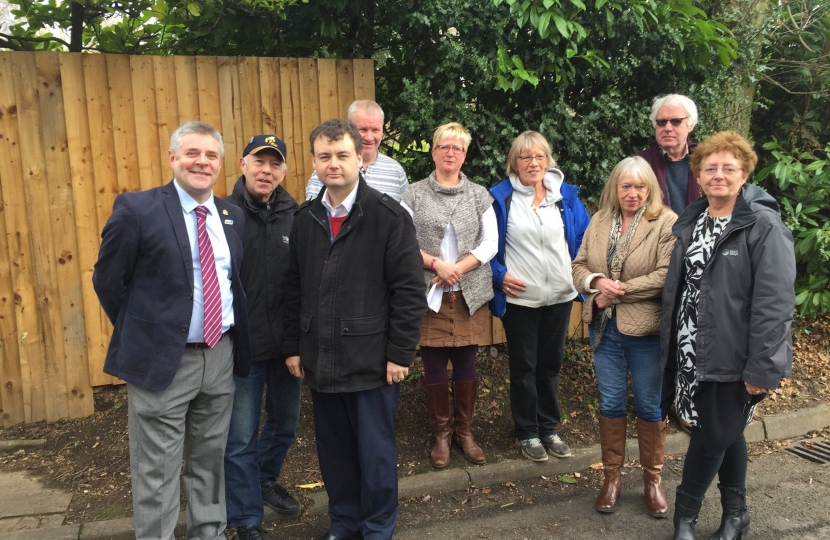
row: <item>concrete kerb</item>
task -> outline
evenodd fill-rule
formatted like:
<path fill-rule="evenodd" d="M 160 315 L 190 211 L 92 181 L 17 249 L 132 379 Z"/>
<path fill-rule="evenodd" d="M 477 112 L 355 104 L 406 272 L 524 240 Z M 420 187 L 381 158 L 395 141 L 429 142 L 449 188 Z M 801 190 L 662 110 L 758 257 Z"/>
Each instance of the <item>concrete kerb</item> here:
<path fill-rule="evenodd" d="M 586 469 L 592 464 L 601 461 L 601 453 L 599 444 L 589 447 L 572 449 L 573 455 L 566 459 L 550 458 L 547 462 L 537 463 L 526 460 L 508 460 L 488 465 L 431 472 L 401 479 L 399 483 L 399 499 L 404 500 L 416 496 L 428 494 L 432 496 L 464 490 L 471 486 L 482 487 L 529 479 L 542 476 L 553 476 L 573 473 Z M 752 422 L 744 431 L 748 443 L 756 443 L 769 439 L 792 438 L 830 426 L 830 405 L 823 404 L 818 406 L 769 417 Z M 675 432 L 666 437 L 666 455 L 683 455 L 688 447 L 689 435 L 683 432 Z M 327 514 L 328 498 L 324 491 L 308 496 L 314 503 L 306 511 L 309 518 Z M 629 439 L 626 443 L 626 462 L 639 459 L 638 439 Z M 797 426 L 800 431 L 786 430 L 778 426 Z M 771 437 L 770 433 L 784 435 L 779 437 Z M 770 431 L 770 419 L 773 427 Z"/>
<path fill-rule="evenodd" d="M 425 494 L 436 495 L 465 490 L 471 486 L 482 487 L 538 477 L 568 474 L 580 471 L 601 460 L 599 444 L 590 447 L 573 449 L 573 455 L 566 459 L 550 458 L 547 462 L 535 463 L 528 460 L 509 460 L 489 465 L 431 472 L 401 479 L 399 483 L 399 496 L 403 500 Z M 824 404 L 819 406 L 765 418 L 750 425 L 745 432 L 748 442 L 760 442 L 766 439 L 791 438 L 803 435 L 809 432 L 830 427 L 830 405 Z M 21 531 L 7 534 L 4 539 L 11 540 L 116 540 L 133 538 L 132 517 L 114 520 L 59 527 Z M 327 514 L 328 497 L 325 492 L 315 492 L 306 496 L 313 502 L 305 511 L 310 518 Z M 676 455 L 685 453 L 689 436 L 680 432 L 668 435 L 666 453 Z M 627 460 L 635 460 L 639 454 L 637 439 L 630 439 L 626 446 Z M 280 516 L 272 512 L 266 512 L 266 521 L 292 518 L 296 516 Z M 177 533 L 184 533 L 184 514 L 180 514 Z"/>
<path fill-rule="evenodd" d="M 32 440 L 14 440 L 0 441 L 0 453 L 5 453 L 16 452 L 20 450 L 27 450 L 27 449 L 40 447 L 46 445 L 47 441 L 44 439 L 34 439 Z"/>

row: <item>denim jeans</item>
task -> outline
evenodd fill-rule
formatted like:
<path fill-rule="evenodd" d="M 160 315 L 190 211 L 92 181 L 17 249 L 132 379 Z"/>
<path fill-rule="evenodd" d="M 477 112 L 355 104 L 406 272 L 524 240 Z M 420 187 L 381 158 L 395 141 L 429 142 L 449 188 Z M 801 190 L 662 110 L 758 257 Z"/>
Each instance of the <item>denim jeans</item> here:
<path fill-rule="evenodd" d="M 301 380 L 291 375 L 284 363 L 280 361 L 254 363 L 247 378 L 234 377 L 236 389 L 224 461 L 226 500 L 229 528 L 262 524 L 263 506 L 260 484 L 278 479 L 288 449 L 294 440 L 300 412 Z M 266 385 L 266 422 L 258 435 L 263 392 Z"/>
<path fill-rule="evenodd" d="M 660 336 L 628 336 L 618 332 L 615 317 L 608 320 L 606 327 L 598 348 L 594 355 L 594 364 L 599 391 L 600 415 L 612 419 L 625 417 L 628 392 L 628 374 L 630 371 L 638 418 L 648 422 L 658 422 L 662 420 L 661 408 L 662 376 L 660 365 Z M 594 323 L 589 328 L 592 340 L 594 332 Z"/>

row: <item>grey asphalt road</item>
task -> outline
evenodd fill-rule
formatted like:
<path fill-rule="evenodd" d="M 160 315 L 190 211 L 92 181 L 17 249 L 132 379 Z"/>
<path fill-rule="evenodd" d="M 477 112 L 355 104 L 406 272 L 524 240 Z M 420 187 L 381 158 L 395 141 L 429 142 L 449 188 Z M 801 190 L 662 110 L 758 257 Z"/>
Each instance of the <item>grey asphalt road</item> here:
<path fill-rule="evenodd" d="M 402 503 L 396 540 L 502 539 L 530 540 L 551 538 L 584 539 L 604 538 L 625 540 L 670 539 L 672 535 L 671 519 L 655 520 L 645 513 L 642 491 L 642 474 L 639 468 L 629 468 L 623 479 L 623 495 L 618 513 L 608 515 L 598 514 L 592 506 L 601 475 L 599 471 L 583 471 L 575 484 L 565 484 L 554 478 L 542 478 L 498 486 L 479 486 L 469 492 L 447 495 L 427 494 Z M 750 539 L 755 540 L 830 540 L 830 465 L 817 465 L 782 450 L 753 457 L 748 471 L 748 500 L 752 519 Z M 286 540 L 317 538 L 327 531 L 328 519 L 324 517 L 300 523 L 283 522 L 270 528 L 269 536 Z M 698 537 L 706 540 L 718 526 L 720 517 L 719 495 L 714 485 L 704 503 L 697 529 Z M 663 475 L 667 494 L 672 504 L 674 490 L 680 479 L 679 474 L 668 469 Z M 671 463 L 677 472 L 682 464 L 682 457 Z"/>

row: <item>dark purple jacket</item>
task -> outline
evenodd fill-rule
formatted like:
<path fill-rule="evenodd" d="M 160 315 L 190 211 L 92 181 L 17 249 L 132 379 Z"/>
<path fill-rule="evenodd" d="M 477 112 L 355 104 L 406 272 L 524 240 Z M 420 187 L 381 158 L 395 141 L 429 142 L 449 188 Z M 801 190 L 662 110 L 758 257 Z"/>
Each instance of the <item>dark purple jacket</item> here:
<path fill-rule="evenodd" d="M 663 195 L 663 203 L 667 206 L 671 207 L 668 197 L 668 193 L 666 184 L 667 168 L 664 154 L 662 150 L 659 146 L 654 146 L 638 153 L 634 155 L 644 158 L 649 164 L 653 170 L 656 176 Z M 690 169 L 688 179 L 688 188 L 687 192 L 686 205 L 698 199 L 701 195 L 700 187 L 696 179 Z M 693 151 L 697 144 L 689 139 L 687 141 L 690 155 Z"/>

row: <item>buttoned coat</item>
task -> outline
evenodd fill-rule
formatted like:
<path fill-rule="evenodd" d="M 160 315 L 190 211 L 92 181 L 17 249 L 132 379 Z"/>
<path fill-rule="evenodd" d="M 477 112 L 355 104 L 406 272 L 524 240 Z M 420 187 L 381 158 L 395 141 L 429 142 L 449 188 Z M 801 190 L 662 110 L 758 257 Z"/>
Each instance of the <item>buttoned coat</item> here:
<path fill-rule="evenodd" d="M 411 365 L 419 339 L 422 317 L 427 309 L 422 270 L 423 263 L 412 219 L 403 207 L 390 196 L 370 188 L 361 175 L 354 204 L 337 237 L 332 240 L 327 211 L 322 203 L 323 191 L 316 198 L 301 205 L 295 217 L 289 243 L 289 265 L 285 279 L 285 331 L 282 351 L 284 357 L 299 356 L 309 388 L 322 393 L 354 392 L 374 389 L 386 384 L 387 361 L 404 366 Z"/>
<path fill-rule="evenodd" d="M 102 232 L 102 242 L 93 276 L 93 285 L 103 308 L 114 327 L 103 370 L 138 387 L 158 391 L 168 387 L 178 370 L 187 340 L 193 307 L 194 280 L 191 247 L 178 193 L 172 181 L 164 186 L 141 192 L 125 193 L 116 197 L 112 214 Z M 231 329 L 235 344 L 234 373 L 247 378 L 251 360 L 246 301 L 240 277 L 245 219 L 242 209 L 214 197 L 215 204 L 221 218 L 231 257 L 231 286 L 233 294 L 234 325 Z"/>
<path fill-rule="evenodd" d="M 601 273 L 610 279 L 618 280 L 625 291 L 615 308 L 618 329 L 620 333 L 631 336 L 659 335 L 662 292 L 675 239 L 671 229 L 677 218 L 676 214 L 665 206 L 659 216 L 644 214 L 631 241 L 627 257 L 624 261 L 619 276 L 612 275 L 607 263 L 607 250 L 610 237 L 611 217 L 603 219 L 593 218 L 584 235 L 581 247 L 572 265 L 574 285 L 579 292 L 586 294 L 582 315 L 584 323 L 589 324 L 593 321 L 595 307 L 594 300 L 597 293 L 590 293 L 585 287 L 585 279 L 593 273 Z"/>

